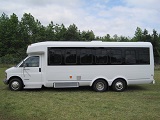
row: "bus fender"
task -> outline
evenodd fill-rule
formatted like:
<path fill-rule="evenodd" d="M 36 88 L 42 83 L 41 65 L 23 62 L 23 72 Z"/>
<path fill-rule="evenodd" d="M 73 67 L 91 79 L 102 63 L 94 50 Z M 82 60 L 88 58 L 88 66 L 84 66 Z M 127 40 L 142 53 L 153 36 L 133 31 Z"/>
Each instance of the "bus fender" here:
<path fill-rule="evenodd" d="M 97 77 L 95 78 L 91 81 L 90 86 L 92 86 L 95 81 L 98 80 L 103 80 L 107 82 L 108 85 L 108 82 L 106 78 L 104 77 Z"/>
<path fill-rule="evenodd" d="M 126 83 L 127 86 L 128 84 L 128 82 L 126 78 L 122 76 L 118 76 L 114 77 L 111 83 L 111 86 L 115 80 L 120 79 L 124 80 Z"/>

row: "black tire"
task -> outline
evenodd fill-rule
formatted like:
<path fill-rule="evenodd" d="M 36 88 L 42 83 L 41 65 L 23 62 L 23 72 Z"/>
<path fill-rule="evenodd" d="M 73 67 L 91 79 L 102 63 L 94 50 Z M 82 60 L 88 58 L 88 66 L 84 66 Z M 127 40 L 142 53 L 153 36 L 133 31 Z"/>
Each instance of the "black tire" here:
<path fill-rule="evenodd" d="M 107 82 L 104 80 L 96 80 L 93 84 L 93 89 L 97 92 L 103 92 L 107 90 L 108 86 Z"/>
<path fill-rule="evenodd" d="M 12 78 L 14 79 L 10 80 L 9 85 L 10 90 L 15 91 L 19 91 L 23 89 L 23 84 L 21 80 L 17 78 Z"/>
<path fill-rule="evenodd" d="M 126 86 L 126 82 L 125 81 L 121 79 L 118 79 L 114 81 L 112 85 L 112 89 L 117 92 L 121 92 L 125 90 L 127 85 Z"/>

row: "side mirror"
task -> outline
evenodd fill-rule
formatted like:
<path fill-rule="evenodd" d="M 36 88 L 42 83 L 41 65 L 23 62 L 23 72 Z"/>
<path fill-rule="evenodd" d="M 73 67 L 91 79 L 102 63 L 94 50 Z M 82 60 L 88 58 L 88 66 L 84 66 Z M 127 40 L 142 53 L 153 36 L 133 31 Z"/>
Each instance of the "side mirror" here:
<path fill-rule="evenodd" d="M 26 66 L 25 62 L 23 62 L 23 68 L 27 67 Z"/>
<path fill-rule="evenodd" d="M 24 62 L 23 65 L 24 68 L 28 66 L 27 63 Z"/>

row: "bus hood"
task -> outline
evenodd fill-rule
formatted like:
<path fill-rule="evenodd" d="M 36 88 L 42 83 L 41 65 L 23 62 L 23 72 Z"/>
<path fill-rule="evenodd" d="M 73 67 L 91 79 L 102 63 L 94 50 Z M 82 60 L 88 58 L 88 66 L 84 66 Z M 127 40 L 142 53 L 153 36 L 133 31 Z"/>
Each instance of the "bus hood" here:
<path fill-rule="evenodd" d="M 9 68 L 4 72 L 9 73 L 14 71 L 16 67 L 12 67 L 10 68 Z"/>

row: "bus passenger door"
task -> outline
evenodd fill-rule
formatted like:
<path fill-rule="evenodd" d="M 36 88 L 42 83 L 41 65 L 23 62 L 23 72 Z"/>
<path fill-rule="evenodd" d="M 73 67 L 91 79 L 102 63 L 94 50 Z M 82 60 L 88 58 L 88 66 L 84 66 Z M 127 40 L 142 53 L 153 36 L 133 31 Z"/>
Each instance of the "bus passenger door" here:
<path fill-rule="evenodd" d="M 42 83 L 41 79 L 42 81 L 41 64 L 41 56 L 30 56 L 29 58 L 25 60 L 22 70 L 23 74 L 22 72 L 22 76 L 24 83 L 25 87 L 23 88 L 41 88 L 42 84 Z"/>

